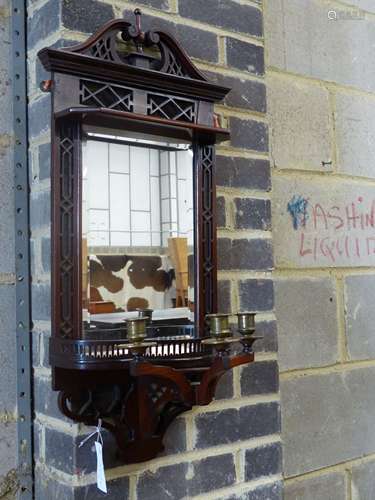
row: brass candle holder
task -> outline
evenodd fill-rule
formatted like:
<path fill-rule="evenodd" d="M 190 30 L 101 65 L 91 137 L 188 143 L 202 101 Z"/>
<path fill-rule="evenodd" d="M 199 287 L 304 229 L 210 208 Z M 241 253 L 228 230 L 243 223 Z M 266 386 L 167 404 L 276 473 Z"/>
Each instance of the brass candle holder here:
<path fill-rule="evenodd" d="M 252 346 L 256 340 L 263 338 L 254 335 L 255 331 L 255 318 L 256 314 L 251 312 L 237 312 L 238 326 L 238 331 L 241 336 L 239 340 L 243 346 L 243 352 L 252 352 Z"/>
<path fill-rule="evenodd" d="M 222 339 L 231 336 L 231 331 L 229 325 L 229 314 L 222 314 L 218 313 L 216 314 L 210 314 L 206 315 L 206 319 L 208 319 L 210 324 L 210 334 L 213 339 Z"/>
<path fill-rule="evenodd" d="M 202 340 L 202 344 L 211 345 L 220 355 L 225 354 L 228 350 L 229 344 L 234 342 L 238 342 L 239 339 L 232 337 L 231 332 L 229 325 L 229 314 L 224 314 L 219 313 L 213 314 L 206 315 L 206 319 L 208 319 L 210 324 L 210 338 Z"/>
<path fill-rule="evenodd" d="M 142 356 L 145 352 L 148 347 L 154 346 L 157 344 L 154 342 L 143 342 L 146 338 L 146 332 L 147 320 L 146 316 L 141 318 L 134 318 L 126 320 L 127 328 L 127 336 L 129 343 L 125 345 L 133 355 L 137 356 Z"/>
<path fill-rule="evenodd" d="M 251 335 L 253 335 L 255 331 L 255 313 L 247 312 L 239 312 L 238 314 L 237 312 L 238 326 L 238 332 L 242 335 L 246 336 Z"/>

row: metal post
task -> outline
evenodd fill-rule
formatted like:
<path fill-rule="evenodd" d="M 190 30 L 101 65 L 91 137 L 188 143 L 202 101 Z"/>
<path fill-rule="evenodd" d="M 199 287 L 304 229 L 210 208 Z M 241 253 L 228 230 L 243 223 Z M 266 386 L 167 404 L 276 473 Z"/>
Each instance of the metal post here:
<path fill-rule="evenodd" d="M 19 478 L 20 483 L 19 498 L 27 500 L 34 498 L 33 489 L 33 418 L 32 393 L 32 343 L 30 301 L 30 264 L 29 241 L 29 197 L 28 174 L 28 141 L 27 118 L 27 77 L 26 54 L 27 47 L 26 38 L 26 0 L 12 0 L 12 69 L 14 134 L 15 138 L 14 149 L 15 197 L 15 239 L 16 283 L 16 332 L 17 354 L 17 378 L 18 438 Z"/>

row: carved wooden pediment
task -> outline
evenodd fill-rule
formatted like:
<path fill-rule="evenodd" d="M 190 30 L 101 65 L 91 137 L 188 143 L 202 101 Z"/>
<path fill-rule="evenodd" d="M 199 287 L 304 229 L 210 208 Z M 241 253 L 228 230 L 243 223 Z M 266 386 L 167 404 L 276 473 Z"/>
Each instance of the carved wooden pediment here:
<path fill-rule="evenodd" d="M 40 51 L 38 55 L 47 70 L 61 73 L 109 79 L 136 85 L 141 84 L 166 89 L 178 93 L 187 93 L 187 88 L 192 96 L 215 101 L 219 101 L 223 99 L 230 89 L 211 83 L 195 66 L 185 51 L 172 35 L 164 31 L 157 30 L 141 31 L 141 12 L 137 8 L 135 12 L 136 21 L 135 26 L 123 19 L 109 21 L 97 32 L 88 38 L 85 42 L 72 46 L 59 49 L 46 48 Z"/>
<path fill-rule="evenodd" d="M 136 22 L 135 26 L 124 20 L 114 20 L 107 23 L 96 33 L 85 42 L 66 49 L 66 51 L 85 55 L 120 64 L 132 65 L 173 75 L 200 80 L 207 81 L 203 75 L 194 65 L 184 50 L 173 36 L 163 31 L 152 31 L 142 32 L 140 21 L 141 12 L 136 8 Z"/>

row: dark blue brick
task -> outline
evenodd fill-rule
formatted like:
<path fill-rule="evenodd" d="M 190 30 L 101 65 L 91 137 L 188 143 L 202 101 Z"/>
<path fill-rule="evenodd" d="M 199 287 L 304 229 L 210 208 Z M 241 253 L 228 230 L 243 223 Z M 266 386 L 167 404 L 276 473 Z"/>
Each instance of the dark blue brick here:
<path fill-rule="evenodd" d="M 273 254 L 272 241 L 267 239 L 239 239 L 231 240 L 228 238 L 219 238 L 218 243 L 218 267 L 222 270 L 233 270 L 237 269 L 242 270 L 271 270 L 273 267 Z"/>
<path fill-rule="evenodd" d="M 253 189 L 269 191 L 271 188 L 270 164 L 268 160 L 242 158 L 238 157 L 228 157 L 218 155 L 216 159 L 216 169 L 217 183 L 219 186 L 223 186 L 244 189 Z"/>
<path fill-rule="evenodd" d="M 129 477 L 122 477 L 113 480 L 107 481 L 107 494 L 102 493 L 97 487 L 96 483 L 81 487 L 75 488 L 74 493 L 74 500 L 101 500 L 105 498 L 112 500 L 126 500 L 130 498 L 129 489 Z"/>
<path fill-rule="evenodd" d="M 232 454 L 219 455 L 221 454 L 188 463 L 183 463 L 162 467 L 154 472 L 147 471 L 141 474 L 138 481 L 137 488 L 137 496 L 143 500 L 165 499 L 170 498 L 174 500 L 191 497 L 202 494 L 234 484 L 236 479 L 234 460 Z"/>
<path fill-rule="evenodd" d="M 211 72 L 204 72 L 209 80 L 223 86 L 228 87 L 231 89 L 224 100 L 224 104 L 231 107 L 239 108 L 242 110 L 250 110 L 265 114 L 267 108 L 266 103 L 266 87 L 264 83 L 257 81 L 231 77 Z"/>
<path fill-rule="evenodd" d="M 197 431 L 197 439 L 196 444 L 197 448 L 203 448 L 211 446 L 217 446 L 221 444 L 233 443 L 244 440 L 276 433 L 280 432 L 280 409 L 278 403 L 273 402 L 271 403 L 265 403 L 249 406 L 245 406 L 238 409 L 226 409 L 219 411 L 209 412 L 196 416 L 195 420 Z"/>
<path fill-rule="evenodd" d="M 50 178 L 51 170 L 51 150 L 49 142 L 48 144 L 42 144 L 38 149 L 39 172 L 39 179 L 42 180 Z"/>
<path fill-rule="evenodd" d="M 245 457 L 245 481 L 251 481 L 263 476 L 275 475 L 281 472 L 282 466 L 282 456 L 280 443 L 275 443 L 252 449 L 246 450 Z"/>
<path fill-rule="evenodd" d="M 240 281 L 239 286 L 240 306 L 241 310 L 258 311 L 265 311 L 272 310 L 274 306 L 274 296 L 273 281 L 265 279 L 250 279 L 246 280 Z"/>
<path fill-rule="evenodd" d="M 216 201 L 217 201 L 217 223 L 218 227 L 225 227 L 226 225 L 226 214 L 225 209 L 226 205 L 224 197 L 218 197 Z"/>
<path fill-rule="evenodd" d="M 245 33 L 254 36 L 262 37 L 262 12 L 258 9 L 249 5 L 244 5 L 228 0 L 195 0 L 191 2 L 185 0 L 179 3 L 179 11 L 182 16 L 186 17 L 210 24 L 219 27 L 228 29 L 233 31 Z"/>
<path fill-rule="evenodd" d="M 222 313 L 230 313 L 231 311 L 231 282 L 228 280 L 219 280 L 218 283 L 218 311 Z"/>
<path fill-rule="evenodd" d="M 277 482 L 270 485 L 263 485 L 253 490 L 243 492 L 239 495 L 232 495 L 228 497 L 222 498 L 222 500 L 284 500 L 283 491 L 283 486 L 281 482 Z M 318 500 L 323 500 L 322 498 Z"/>
<path fill-rule="evenodd" d="M 34 320 L 44 320 L 49 321 L 51 318 L 51 288 L 49 284 L 45 283 L 38 284 L 33 284 L 31 288 L 32 310 L 32 316 Z"/>
<path fill-rule="evenodd" d="M 244 120 L 232 117 L 230 119 L 231 141 L 232 146 L 244 149 L 248 149 L 261 152 L 268 152 L 268 126 L 264 123 L 252 120 Z"/>
<path fill-rule="evenodd" d="M 271 202 L 268 200 L 244 198 L 235 198 L 234 201 L 236 211 L 235 214 L 235 222 L 236 228 L 241 229 L 271 230 Z"/>
<path fill-rule="evenodd" d="M 240 385 L 241 383 L 241 394 L 247 396 L 256 394 L 277 393 L 279 389 L 278 366 L 277 361 L 265 361 L 263 362 L 257 362 L 244 366 L 241 372 Z"/>
<path fill-rule="evenodd" d="M 38 99 L 32 103 L 29 107 L 29 129 L 31 137 L 36 137 L 43 133 L 47 133 L 50 129 L 51 113 L 51 98 L 50 93 Z"/>
<path fill-rule="evenodd" d="M 226 41 L 227 62 L 229 66 L 257 75 L 264 75 L 264 51 L 263 47 L 228 37 Z"/>
<path fill-rule="evenodd" d="M 36 192 L 32 194 L 30 202 L 30 221 L 31 229 L 37 229 L 46 225 L 50 225 L 51 221 L 50 193 L 46 191 L 41 192 Z"/>
<path fill-rule="evenodd" d="M 55 0 L 50 0 L 39 9 L 35 10 L 31 18 L 28 19 L 28 47 L 31 48 L 39 41 L 41 41 L 59 29 L 60 21 L 60 2 Z"/>
<path fill-rule="evenodd" d="M 108 5 L 96 0 L 87 0 L 83 1 L 79 0 L 62 0 L 62 23 L 66 28 L 91 34 L 96 31 L 106 22 L 114 18 L 114 14 L 112 6 Z"/>
<path fill-rule="evenodd" d="M 201 29 L 193 28 L 187 25 L 181 25 L 167 20 L 144 14 L 142 17 L 142 22 L 145 29 L 162 30 L 168 31 L 172 35 L 179 41 L 189 55 L 189 56 L 212 62 L 218 62 L 218 45 L 217 36 L 214 34 Z M 123 16 L 127 19 L 132 19 L 134 18 L 132 10 L 126 9 Z"/>
<path fill-rule="evenodd" d="M 254 347 L 255 352 L 277 352 L 278 348 L 277 337 L 277 326 L 276 321 L 262 321 L 260 322 L 256 322 L 256 335 L 262 336 L 263 338 L 256 341 Z"/>

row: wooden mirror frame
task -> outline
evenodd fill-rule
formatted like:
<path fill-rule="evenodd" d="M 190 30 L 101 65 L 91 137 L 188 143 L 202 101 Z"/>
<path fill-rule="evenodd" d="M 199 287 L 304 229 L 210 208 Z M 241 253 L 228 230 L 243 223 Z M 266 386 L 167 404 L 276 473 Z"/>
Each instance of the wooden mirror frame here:
<path fill-rule="evenodd" d="M 195 404 L 208 404 L 214 396 L 216 383 L 224 372 L 236 366 L 253 361 L 254 357 L 251 347 L 257 337 L 248 338 L 241 354 L 229 356 L 228 342 L 214 341 L 216 356 L 204 340 L 209 334 L 205 320 L 207 314 L 217 312 L 216 199 L 215 178 L 215 143 L 229 138 L 229 132 L 219 126 L 219 121 L 214 112 L 214 102 L 221 102 L 230 89 L 209 82 L 198 70 L 174 38 L 163 31 L 143 32 L 140 25 L 140 12 L 136 9 L 136 27 L 123 20 L 110 21 L 84 43 L 63 49 L 45 48 L 38 55 L 44 66 L 51 74 L 51 79 L 41 83 L 41 89 L 52 94 L 52 291 L 52 334 L 50 350 L 54 390 L 60 391 L 59 404 L 62 413 L 76 421 L 95 426 L 101 417 L 104 427 L 114 433 L 123 463 L 136 462 L 152 458 L 163 449 L 162 438 L 171 421 L 180 413 L 189 409 Z M 121 340 L 87 341 L 82 334 L 81 153 L 83 126 L 87 124 L 95 126 L 187 140 L 193 144 L 195 260 L 195 337 L 189 340 L 157 342 L 157 355 L 151 355 L 146 348 L 134 354 Z M 133 45 L 135 51 L 117 52 L 119 37 L 129 46 Z M 150 386 L 161 389 L 150 395 Z"/>

